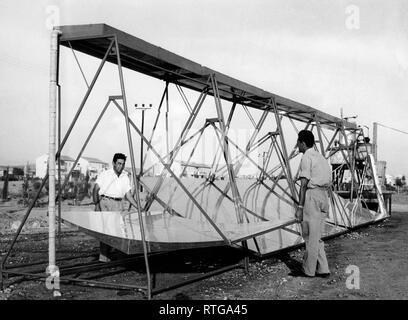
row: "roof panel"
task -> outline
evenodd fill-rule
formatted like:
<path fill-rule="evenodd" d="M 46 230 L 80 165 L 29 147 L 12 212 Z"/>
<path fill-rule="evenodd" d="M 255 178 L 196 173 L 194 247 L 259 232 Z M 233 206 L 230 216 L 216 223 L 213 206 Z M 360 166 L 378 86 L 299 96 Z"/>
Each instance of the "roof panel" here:
<path fill-rule="evenodd" d="M 60 41 L 61 45 L 69 47 L 70 44 L 73 49 L 102 59 L 112 39 L 116 36 L 118 41 L 122 64 L 125 67 L 152 77 L 178 84 L 197 91 L 202 91 L 206 85 L 206 80 L 211 74 L 215 74 L 219 87 L 221 98 L 230 101 L 237 99 L 236 101 L 257 109 L 264 109 L 266 101 L 274 97 L 278 110 L 286 112 L 301 112 L 301 116 L 292 116 L 300 121 L 306 122 L 312 120 L 315 116 L 324 123 L 329 123 L 324 126 L 332 129 L 343 122 L 346 128 L 356 128 L 356 124 L 348 122 L 311 107 L 266 91 L 208 68 L 129 34 L 104 24 L 92 24 L 88 25 L 71 25 L 59 27 L 61 34 Z M 107 61 L 116 64 L 116 59 L 114 55 L 109 55 Z"/>

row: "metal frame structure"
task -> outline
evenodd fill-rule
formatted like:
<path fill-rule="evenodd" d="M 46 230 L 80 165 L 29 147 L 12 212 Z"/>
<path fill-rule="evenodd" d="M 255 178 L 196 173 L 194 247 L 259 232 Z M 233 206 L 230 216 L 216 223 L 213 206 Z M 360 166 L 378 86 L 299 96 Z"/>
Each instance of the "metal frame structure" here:
<path fill-rule="evenodd" d="M 188 213 L 175 210 L 172 206 L 172 198 L 179 187 L 195 209 L 217 232 L 226 245 L 240 246 L 245 252 L 254 252 L 260 256 L 266 255 L 260 248 L 257 238 L 277 229 L 300 236 L 296 219 L 281 224 L 278 228 L 274 228 L 233 241 L 223 233 L 212 216 L 197 199 L 204 196 L 204 190 L 211 188 L 218 191 L 217 208 L 224 200 L 233 204 L 237 223 L 256 221 L 267 221 L 268 217 L 248 206 L 251 195 L 254 202 L 261 188 L 294 209 L 298 202 L 297 175 L 293 171 L 293 161 L 298 155 L 295 146 L 289 150 L 283 127 L 283 120 L 289 121 L 297 134 L 300 125 L 315 132 L 318 139 L 317 149 L 329 160 L 334 154 L 341 154 L 345 161 L 334 174 L 349 169 L 351 176 L 351 187 L 348 198 L 350 204 L 354 203 L 350 217 L 343 202 L 334 194 L 340 189 L 337 185 L 329 194 L 333 210 L 333 226 L 341 226 L 341 233 L 357 226 L 351 219 L 364 199 L 366 187 L 364 183 L 368 168 L 375 168 L 374 162 L 365 157 L 366 165 L 362 168 L 356 167 L 355 162 L 358 151 L 357 138 L 364 135 L 363 130 L 354 124 L 332 116 L 313 108 L 262 90 L 202 66 L 109 26 L 103 25 L 64 26 L 54 29 L 52 36 L 51 59 L 54 68 L 51 73 L 50 90 L 50 132 L 54 133 L 50 138 L 49 174 L 44 178 L 38 194 L 30 205 L 1 264 L 1 284 L 3 284 L 3 274 L 38 278 L 48 276 L 37 272 L 25 272 L 12 270 L 28 265 L 6 266 L 6 262 L 25 223 L 47 180 L 50 184 L 49 205 L 49 260 L 48 273 L 64 281 L 120 288 L 145 290 L 149 299 L 154 294 L 242 266 L 238 264 L 215 271 L 180 284 L 166 288 L 154 289 L 149 266 L 149 258 L 153 253 L 148 250 L 143 219 L 155 201 L 169 214 L 188 218 Z M 69 266 L 60 270 L 61 276 L 56 268 L 55 245 L 55 200 L 58 200 L 58 234 L 61 235 L 61 193 L 99 123 L 110 105 L 114 105 L 123 116 L 130 155 L 140 229 L 147 282 L 146 286 L 112 284 L 91 280 L 65 277 L 69 274 L 124 265 L 142 258 L 138 257 L 103 264 L 94 262 L 80 266 Z M 84 142 L 71 170 L 61 185 L 60 165 L 58 172 L 58 195 L 55 194 L 55 163 L 60 164 L 60 155 L 92 91 L 106 61 L 117 64 L 121 95 L 110 96 Z M 130 119 L 123 73 L 123 67 L 165 81 L 165 86 L 150 137 Z M 60 46 L 70 47 L 88 88 L 65 135 L 61 142 L 61 89 L 58 82 L 59 72 L 59 54 Z M 204 132 L 211 128 L 219 144 L 208 176 L 195 190 L 188 190 L 182 178 L 187 166 L 177 176 L 171 167 L 182 147 L 195 141 L 187 162 L 189 164 Z M 188 111 L 188 118 L 175 145 L 170 148 L 169 137 L 169 85 L 175 85 Z M 146 153 L 141 152 L 141 168 L 145 168 L 147 153 L 152 152 L 164 168 L 154 186 L 150 187 L 141 179 L 152 167 L 136 172 L 136 161 L 132 139 L 132 132 L 136 133 L 147 148 Z M 241 107 L 255 128 L 244 149 L 231 139 L 229 132 L 235 111 Z M 93 79 L 88 83 L 74 51 L 86 53 L 101 60 Z M 258 169 L 258 177 L 244 193 L 240 192 L 237 178 L 245 160 Z M 216 117 L 207 118 L 199 130 L 192 134 L 190 132 L 208 95 L 214 98 Z M 159 154 L 152 141 L 165 103 L 166 155 Z M 173 189 L 168 200 L 162 199 L 159 194 L 168 173 L 177 185 Z M 251 154 L 261 146 L 267 146 L 262 166 L 252 159 Z M 276 129 L 259 138 L 260 133 L 270 115 L 274 118 Z M 374 184 L 380 212 L 384 215 L 377 222 L 387 216 L 380 188 Z M 197 101 L 191 105 L 182 89 L 188 89 L 199 94 Z M 143 208 L 138 194 L 142 187 L 149 195 Z M 227 183 L 223 190 L 215 181 L 217 176 L 227 176 Z M 249 109 L 261 111 L 261 115 L 256 122 Z M 232 104 L 227 118 L 223 101 Z M 239 155 L 233 158 L 231 149 L 236 149 Z M 57 149 L 55 140 L 56 124 L 58 130 Z M 248 258 L 244 259 L 244 268 L 248 269 Z M 272 160 L 277 160 L 278 164 L 271 168 Z"/>

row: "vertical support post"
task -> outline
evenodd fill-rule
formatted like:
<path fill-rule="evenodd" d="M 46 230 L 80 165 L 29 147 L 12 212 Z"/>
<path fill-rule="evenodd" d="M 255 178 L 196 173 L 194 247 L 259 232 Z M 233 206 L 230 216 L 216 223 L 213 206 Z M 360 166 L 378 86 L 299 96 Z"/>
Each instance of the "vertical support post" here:
<path fill-rule="evenodd" d="M 373 124 L 373 138 L 372 151 L 375 163 L 377 162 L 377 154 L 378 150 L 377 146 L 377 141 L 378 137 L 377 136 L 378 124 L 379 123 L 375 122 Z"/>
<path fill-rule="evenodd" d="M 352 202 L 353 192 L 356 183 L 358 187 L 359 179 L 358 174 L 356 169 L 356 165 L 357 147 L 357 138 L 354 132 L 353 135 L 355 139 L 353 143 L 353 148 L 351 152 L 352 152 L 351 161 L 352 175 L 353 179 L 351 181 L 351 189 L 352 189 L 350 202 Z M 358 198 L 358 188 L 357 189 L 356 194 L 356 198 Z M 356 177 L 356 179 L 353 178 Z"/>
<path fill-rule="evenodd" d="M 28 193 L 28 185 L 29 181 L 28 170 L 29 164 L 28 160 L 26 164 L 24 167 L 24 175 L 23 190 L 23 194 L 24 206 L 28 205 L 29 198 Z"/>
<path fill-rule="evenodd" d="M 147 246 L 145 238 L 144 225 L 142 215 L 142 209 L 140 201 L 139 190 L 140 190 L 138 176 L 137 178 L 136 171 L 135 160 L 131 135 L 129 121 L 129 117 L 128 113 L 127 102 L 124 84 L 120 54 L 118 41 L 116 36 L 114 37 L 117 59 L 117 63 L 118 67 L 120 84 L 122 95 L 124 109 L 124 113 L 126 125 L 126 129 L 130 154 L 132 169 L 133 180 L 137 191 L 135 192 L 138 209 L 138 215 L 140 228 L 143 247 L 144 257 L 146 269 L 147 285 L 147 291 L 148 299 L 151 299 L 152 295 L 152 288 L 150 272 L 148 257 L 147 252 Z"/>
<path fill-rule="evenodd" d="M 249 272 L 249 258 L 247 254 L 244 258 L 244 270 L 245 274 L 248 274 Z M 248 250 L 248 244 L 247 240 L 243 240 L 241 244 L 243 248 L 244 248 L 247 253 Z M 257 245 L 256 238 L 253 238 L 255 242 L 256 246 Z"/>
<path fill-rule="evenodd" d="M 7 201 L 8 197 L 8 190 L 9 172 L 9 167 L 7 167 L 7 168 L 4 172 L 4 179 L 2 195 L 2 199 L 3 201 Z"/>
<path fill-rule="evenodd" d="M 140 175 L 141 178 L 143 175 L 143 151 L 144 147 L 143 144 L 144 142 L 142 137 L 140 140 Z M 144 121 L 145 111 L 143 108 L 142 112 L 141 127 L 142 136 L 144 133 Z"/>
<path fill-rule="evenodd" d="M 59 36 L 60 32 L 58 29 L 54 29 L 51 34 L 51 46 L 50 51 L 51 55 L 50 60 L 50 73 L 49 96 L 49 155 L 48 159 L 49 163 L 49 176 L 48 180 L 49 184 L 49 200 L 48 213 L 49 243 L 48 251 L 49 255 L 49 264 L 46 272 L 47 272 L 53 277 L 59 277 L 58 269 L 56 265 L 55 246 L 55 186 L 56 146 L 56 122 L 57 100 L 57 80 L 58 56 Z"/>
<path fill-rule="evenodd" d="M 61 88 L 59 84 L 59 70 L 60 54 L 59 45 L 57 49 L 58 50 L 57 57 L 57 77 L 56 77 L 58 92 L 58 113 L 57 136 L 58 150 L 60 149 L 61 145 Z M 58 244 L 60 247 L 61 241 L 61 203 L 62 199 L 61 178 L 61 161 L 60 154 L 58 154 L 58 159 L 57 157 L 58 163 L 58 207 Z"/>

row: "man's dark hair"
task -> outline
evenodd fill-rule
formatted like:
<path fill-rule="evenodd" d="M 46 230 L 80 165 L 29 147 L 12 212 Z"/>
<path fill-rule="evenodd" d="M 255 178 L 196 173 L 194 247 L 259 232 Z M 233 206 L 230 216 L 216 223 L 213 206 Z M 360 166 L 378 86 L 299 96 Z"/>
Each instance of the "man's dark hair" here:
<path fill-rule="evenodd" d="M 312 132 L 308 130 L 301 130 L 298 134 L 298 141 L 303 142 L 305 142 L 306 146 L 309 148 L 313 147 L 315 140 L 314 136 Z"/>
<path fill-rule="evenodd" d="M 126 156 L 124 154 L 120 153 L 115 153 L 113 157 L 113 163 L 117 163 L 115 162 L 119 159 L 124 159 L 122 160 L 126 161 Z"/>

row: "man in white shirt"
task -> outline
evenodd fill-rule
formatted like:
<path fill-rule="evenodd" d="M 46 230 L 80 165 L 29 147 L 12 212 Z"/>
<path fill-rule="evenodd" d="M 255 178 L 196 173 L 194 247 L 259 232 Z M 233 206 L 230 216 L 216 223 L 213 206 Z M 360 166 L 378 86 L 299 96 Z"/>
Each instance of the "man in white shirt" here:
<path fill-rule="evenodd" d="M 331 169 L 327 160 L 318 152 L 314 148 L 315 141 L 313 133 L 307 130 L 299 131 L 297 144 L 299 152 L 303 153 L 300 165 L 299 179 L 301 180 L 301 185 L 299 193 L 299 205 L 296 212 L 296 218 L 302 222 L 302 231 L 305 242 L 306 248 L 302 266 L 302 272 L 304 276 L 312 277 L 316 276 L 325 277 L 329 276 L 330 272 L 324 248 L 324 244 L 321 238 L 324 228 L 325 219 L 329 211 L 329 201 L 327 191 L 331 186 Z"/>
<path fill-rule="evenodd" d="M 127 173 L 123 169 L 125 168 L 126 156 L 121 153 L 116 153 L 113 158 L 113 162 L 112 163 L 113 167 L 99 174 L 94 186 L 93 195 L 93 200 L 95 204 L 95 211 L 123 211 L 123 198 L 126 198 L 136 209 L 138 208 L 137 204 L 132 195 L 130 181 Z M 101 242 L 100 245 L 100 261 L 111 261 L 108 257 L 111 247 Z"/>

